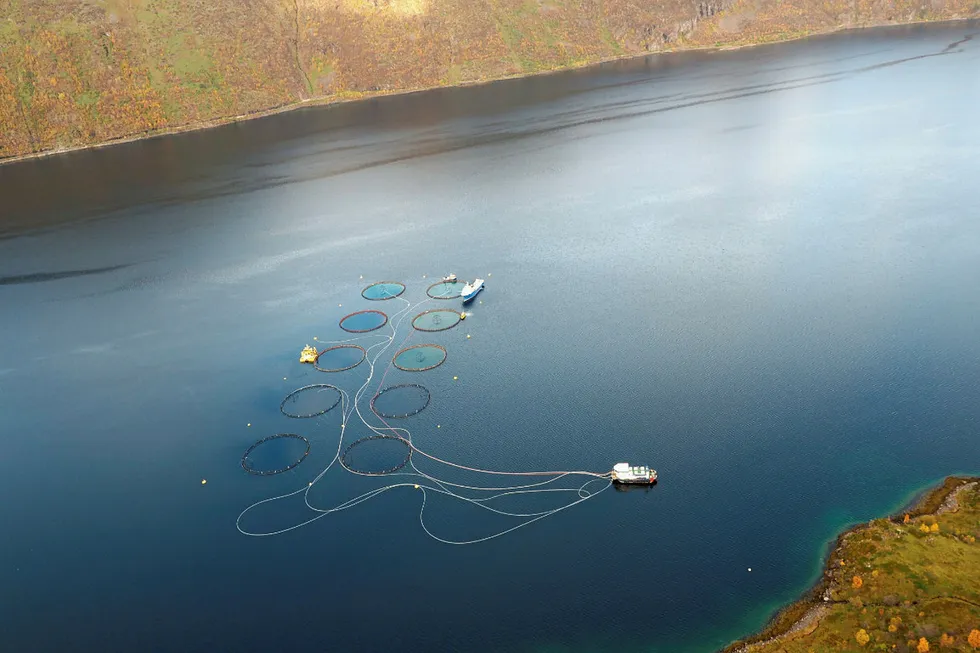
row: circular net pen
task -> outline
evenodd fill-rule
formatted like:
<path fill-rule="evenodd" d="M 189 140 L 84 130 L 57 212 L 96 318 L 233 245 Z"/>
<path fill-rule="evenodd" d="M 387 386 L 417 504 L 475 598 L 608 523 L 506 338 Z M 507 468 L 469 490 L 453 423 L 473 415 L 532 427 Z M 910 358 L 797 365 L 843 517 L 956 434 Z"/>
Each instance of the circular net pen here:
<path fill-rule="evenodd" d="M 340 328 L 350 333 L 367 333 L 381 328 L 388 323 L 388 317 L 385 313 L 375 310 L 362 310 L 350 314 L 342 318 L 339 323 Z"/>
<path fill-rule="evenodd" d="M 284 473 L 294 468 L 304 461 L 310 452 L 310 442 L 304 437 L 296 434 L 282 433 L 265 437 L 252 445 L 246 450 L 241 459 L 241 466 L 247 473 L 260 476 L 269 476 Z"/>
<path fill-rule="evenodd" d="M 430 298 L 447 300 L 452 299 L 457 299 L 461 297 L 462 289 L 466 286 L 465 282 L 458 281 L 443 281 L 432 284 L 427 289 L 427 294 Z"/>
<path fill-rule="evenodd" d="M 371 476 L 381 476 L 397 472 L 406 466 L 411 459 L 412 447 L 406 439 L 395 435 L 379 434 L 359 439 L 351 443 L 344 451 L 340 458 L 341 465 L 350 472 L 357 474 Z"/>
<path fill-rule="evenodd" d="M 458 325 L 462 318 L 459 312 L 451 309 L 432 309 L 419 314 L 412 320 L 412 325 L 417 331 L 434 332 L 441 331 L 449 329 Z"/>
<path fill-rule="evenodd" d="M 318 354 L 313 367 L 322 372 L 340 372 L 356 368 L 366 357 L 366 351 L 361 346 L 350 344 L 342 344 L 325 349 Z"/>
<path fill-rule="evenodd" d="M 335 386 L 327 384 L 312 384 L 297 389 L 289 393 L 282 401 L 280 405 L 280 411 L 286 416 L 292 418 L 311 418 L 325 414 L 340 404 L 342 397 L 341 391 Z"/>
<path fill-rule="evenodd" d="M 391 363 L 397 368 L 404 371 L 419 372 L 433 369 L 444 363 L 447 357 L 447 352 L 444 347 L 433 344 L 420 344 L 405 348 L 396 353 Z"/>
<path fill-rule="evenodd" d="M 370 285 L 364 288 L 361 293 L 363 298 L 373 301 L 381 301 L 396 298 L 406 291 L 406 286 L 400 282 L 390 281 L 381 281 Z"/>
<path fill-rule="evenodd" d="M 382 418 L 408 418 L 421 412 L 430 404 L 431 394 L 427 388 L 418 384 L 401 384 L 385 387 L 371 399 L 370 405 L 373 412 Z"/>

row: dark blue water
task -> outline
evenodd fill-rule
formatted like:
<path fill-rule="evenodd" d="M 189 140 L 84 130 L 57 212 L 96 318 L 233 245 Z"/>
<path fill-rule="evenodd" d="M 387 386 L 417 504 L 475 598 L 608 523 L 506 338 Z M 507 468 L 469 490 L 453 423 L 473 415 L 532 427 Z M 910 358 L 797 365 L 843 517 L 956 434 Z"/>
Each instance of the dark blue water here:
<path fill-rule="evenodd" d="M 384 312 L 371 309 L 367 309 L 341 318 L 339 325 L 346 331 L 356 333 L 360 333 L 372 331 L 379 329 L 387 323 L 389 317 Z"/>
<path fill-rule="evenodd" d="M 980 472 L 980 234 L 976 188 L 980 173 L 980 38 L 975 24 L 848 35 L 737 52 L 659 57 L 540 78 L 298 112 L 209 131 L 0 167 L 1 224 L 10 237 L 0 243 L 0 642 L 8 651 L 213 650 L 708 651 L 752 630 L 816 578 L 826 543 L 845 525 L 886 513 L 945 474 Z M 337 449 L 338 411 L 311 422 L 283 417 L 278 404 L 291 389 L 319 381 L 357 389 L 367 367 L 326 376 L 296 362 L 302 345 L 347 337 L 337 322 L 351 311 L 382 308 L 359 293 L 372 280 L 402 280 L 409 301 L 425 299 L 425 287 L 449 271 L 488 283 L 464 324 L 417 339 L 446 347 L 446 363 L 426 373 L 392 371 L 386 384 L 425 382 L 433 402 L 411 421 L 416 444 L 443 458 L 495 469 L 607 469 L 620 460 L 657 467 L 662 483 L 648 491 L 604 493 L 569 510 L 483 545 L 449 546 L 431 540 L 418 523 L 422 492 L 404 487 L 280 537 L 248 538 L 234 526 L 245 505 L 307 484 Z M 295 431 L 312 441 L 310 458 L 285 475 L 258 478 L 241 470 L 241 453 L 259 437 Z M 481 537 L 511 522 L 433 494 L 424 513 L 431 530 L 450 539 Z M 315 486 L 314 501 L 333 505 L 379 484 L 335 469 Z M 249 513 L 256 529 L 280 529 L 308 516 L 300 500 Z M 377 449 L 364 464 L 381 464 L 401 451 Z M 347 440 L 367 434 L 353 422 Z"/>

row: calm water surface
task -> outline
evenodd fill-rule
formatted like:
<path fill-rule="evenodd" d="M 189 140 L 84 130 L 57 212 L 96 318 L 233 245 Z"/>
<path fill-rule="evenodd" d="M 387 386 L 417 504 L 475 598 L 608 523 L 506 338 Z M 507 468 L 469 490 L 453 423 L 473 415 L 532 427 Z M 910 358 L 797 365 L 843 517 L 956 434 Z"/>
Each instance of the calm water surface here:
<path fill-rule="evenodd" d="M 827 542 L 846 524 L 883 514 L 948 473 L 980 473 L 980 229 L 976 192 L 980 171 L 980 38 L 977 24 L 861 33 L 737 52 L 656 57 L 546 77 L 301 111 L 224 128 L 0 167 L 0 410 L 0 648 L 11 651 L 389 650 L 394 651 L 710 651 L 753 629 L 815 578 Z M 652 464 L 663 481 L 649 492 L 607 493 L 486 545 L 447 546 L 428 538 L 419 523 L 420 492 L 404 488 L 277 538 L 247 538 L 234 527 L 239 512 L 251 502 L 305 485 L 336 450 L 337 418 L 305 423 L 280 416 L 277 403 L 292 389 L 311 382 L 363 383 L 366 367 L 327 377 L 295 362 L 300 348 L 314 339 L 350 338 L 336 326 L 342 315 L 378 306 L 358 294 L 369 279 L 401 279 L 416 302 L 434 276 L 488 277 L 487 289 L 463 326 L 426 337 L 450 351 L 444 366 L 421 374 L 395 372 L 388 380 L 425 382 L 433 404 L 410 421 L 417 444 L 442 457 L 497 469 L 608 469 L 619 460 Z M 249 477 L 238 464 L 245 448 L 264 435 L 292 430 L 311 439 L 311 459 L 281 477 Z M 444 538 L 480 537 L 506 521 L 431 495 L 425 523 Z M 315 495 L 326 506 L 379 485 L 334 469 Z M 302 505 L 285 504 L 249 515 L 254 529 L 277 529 L 303 517 Z"/>

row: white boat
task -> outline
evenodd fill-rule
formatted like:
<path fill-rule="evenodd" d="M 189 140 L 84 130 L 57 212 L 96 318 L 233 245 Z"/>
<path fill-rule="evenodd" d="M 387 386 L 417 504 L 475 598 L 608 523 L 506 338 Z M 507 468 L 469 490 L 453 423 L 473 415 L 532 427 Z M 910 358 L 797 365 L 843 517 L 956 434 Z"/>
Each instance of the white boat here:
<path fill-rule="evenodd" d="M 442 280 L 443 282 L 452 283 L 457 281 L 457 276 L 454 274 L 450 273 L 449 275 L 445 276 Z"/>
<path fill-rule="evenodd" d="M 472 283 L 468 283 L 462 288 L 461 295 L 463 302 L 471 301 L 484 287 L 484 279 L 476 279 Z"/>
<path fill-rule="evenodd" d="M 615 465 L 612 472 L 612 481 L 616 483 L 627 484 L 644 484 L 651 485 L 657 482 L 657 472 L 646 466 L 632 466 L 628 463 L 623 462 Z"/>

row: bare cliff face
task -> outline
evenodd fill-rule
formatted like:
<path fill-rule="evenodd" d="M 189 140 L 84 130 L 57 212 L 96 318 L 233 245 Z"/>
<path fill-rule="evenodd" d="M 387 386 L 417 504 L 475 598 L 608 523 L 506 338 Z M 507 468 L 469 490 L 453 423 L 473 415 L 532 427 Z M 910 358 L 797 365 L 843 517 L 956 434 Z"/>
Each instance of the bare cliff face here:
<path fill-rule="evenodd" d="M 692 47 L 739 44 L 778 40 L 847 27 L 980 16 L 979 0 L 234 0 L 0 0 L 0 158 L 86 145 L 233 118 L 313 99 L 325 101 L 354 98 L 366 94 L 456 84 L 579 65 L 613 57 Z"/>

